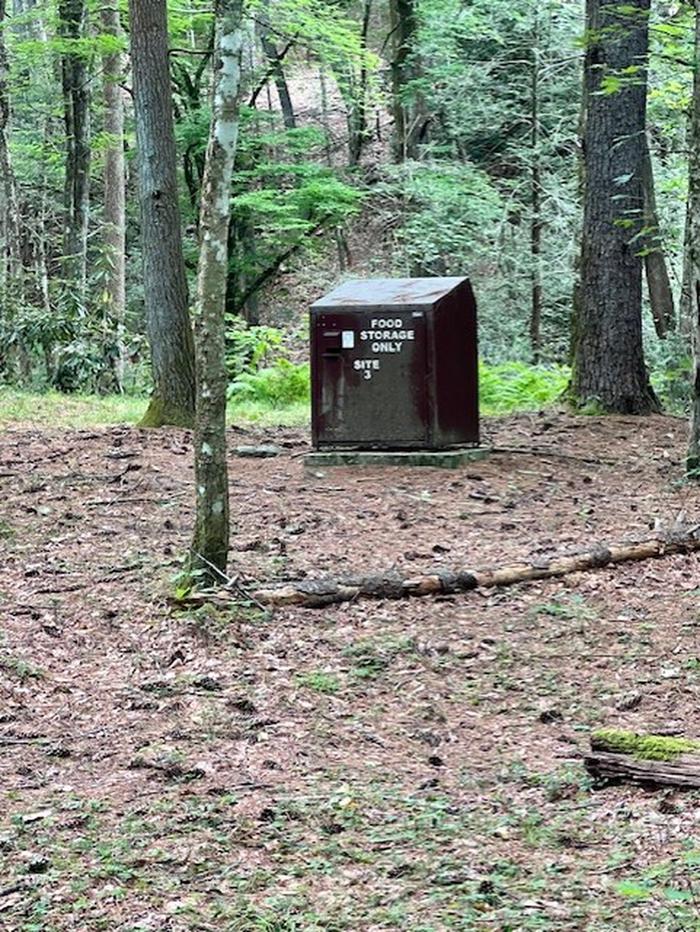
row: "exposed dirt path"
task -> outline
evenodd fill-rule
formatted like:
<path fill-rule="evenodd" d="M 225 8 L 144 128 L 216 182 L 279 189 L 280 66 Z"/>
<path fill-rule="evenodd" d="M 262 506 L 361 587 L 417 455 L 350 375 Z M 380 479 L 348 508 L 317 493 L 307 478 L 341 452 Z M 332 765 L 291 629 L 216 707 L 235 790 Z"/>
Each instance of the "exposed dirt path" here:
<path fill-rule="evenodd" d="M 618 885 L 637 883 L 647 867 L 680 855 L 698 819 L 698 796 L 613 788 L 592 791 L 578 760 L 592 725 L 700 734 L 699 557 L 674 557 L 498 592 L 419 602 L 346 604 L 318 612 L 287 610 L 268 618 L 243 607 L 232 617 L 209 609 L 178 615 L 165 606 L 191 527 L 191 449 L 183 432 L 44 431 L 9 429 L 0 438 L 0 544 L 4 552 L 0 596 L 0 927 L 15 930 L 286 930 L 677 929 L 659 897 L 626 900 Z M 488 440 L 500 447 L 535 447 L 552 455 L 500 454 L 464 470 L 338 469 L 308 473 L 300 461 L 306 438 L 294 430 L 265 435 L 285 451 L 272 460 L 232 459 L 232 513 L 237 525 L 233 570 L 249 580 L 401 566 L 423 570 L 549 555 L 554 549 L 643 534 L 656 521 L 700 514 L 700 492 L 679 483 L 685 425 L 676 419 L 578 419 L 562 416 L 501 419 L 487 424 Z M 264 438 L 233 431 L 232 444 Z"/>

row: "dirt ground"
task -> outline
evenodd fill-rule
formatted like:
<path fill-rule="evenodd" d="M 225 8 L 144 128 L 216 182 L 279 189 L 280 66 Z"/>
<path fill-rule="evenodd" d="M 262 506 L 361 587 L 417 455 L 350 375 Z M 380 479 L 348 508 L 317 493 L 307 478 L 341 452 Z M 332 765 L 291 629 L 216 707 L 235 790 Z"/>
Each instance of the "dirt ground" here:
<path fill-rule="evenodd" d="M 700 737 L 700 585 L 698 556 L 678 556 L 503 590 L 439 599 L 351 603 L 319 610 L 277 610 L 270 618 L 251 606 L 178 611 L 169 602 L 193 524 L 190 437 L 183 431 L 146 432 L 129 429 L 59 431 L 15 428 L 0 436 L 0 800 L 0 930 L 221 930 L 283 932 L 322 930 L 653 930 L 698 928 L 700 888 L 694 837 L 700 833 L 699 794 L 592 785 L 580 762 L 592 728 L 604 725 Z M 283 453 L 272 460 L 232 458 L 233 572 L 245 582 L 362 570 L 477 567 L 642 536 L 656 523 L 699 514 L 700 492 L 681 482 L 685 423 L 671 418 L 605 419 L 544 415 L 490 420 L 486 440 L 501 452 L 461 470 L 355 469 L 304 470 L 305 433 L 299 431 L 231 432 L 231 445 L 274 441 Z"/>

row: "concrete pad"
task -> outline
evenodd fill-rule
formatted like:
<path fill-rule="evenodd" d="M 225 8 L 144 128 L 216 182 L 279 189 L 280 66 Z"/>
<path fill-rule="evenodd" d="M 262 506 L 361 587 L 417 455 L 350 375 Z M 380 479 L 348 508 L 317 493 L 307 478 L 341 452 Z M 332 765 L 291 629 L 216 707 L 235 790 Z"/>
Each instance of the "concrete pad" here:
<path fill-rule="evenodd" d="M 320 468 L 340 466 L 385 466 L 428 467 L 450 469 L 455 469 L 467 464 L 484 459 L 489 455 L 489 449 L 484 447 L 471 447 L 436 451 L 424 450 L 391 451 L 351 450 L 317 451 L 307 454 L 304 458 L 305 467 Z"/>

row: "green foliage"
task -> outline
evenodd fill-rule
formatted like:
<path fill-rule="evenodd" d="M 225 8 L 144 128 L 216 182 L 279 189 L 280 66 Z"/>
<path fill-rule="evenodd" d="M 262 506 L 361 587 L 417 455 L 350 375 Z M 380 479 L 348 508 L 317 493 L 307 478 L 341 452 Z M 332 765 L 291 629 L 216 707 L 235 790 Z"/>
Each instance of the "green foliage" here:
<path fill-rule="evenodd" d="M 296 677 L 296 681 L 299 686 L 305 687 L 317 692 L 325 694 L 336 694 L 340 689 L 340 681 L 336 675 L 319 671 L 313 671 L 304 674 L 300 674 Z"/>
<path fill-rule="evenodd" d="M 263 368 L 256 372 L 244 372 L 232 382 L 229 389 L 230 397 L 235 401 L 255 401 L 264 403 L 272 407 L 280 407 L 301 401 L 306 401 L 309 397 L 310 370 L 308 364 L 295 364 L 284 358 L 277 360 L 273 365 Z"/>
<path fill-rule="evenodd" d="M 247 326 L 241 317 L 230 317 L 230 327 L 226 332 L 227 348 L 227 365 L 230 376 L 235 379 L 244 373 L 255 373 L 281 355 L 283 339 L 282 331 L 277 328 L 266 326 Z"/>
<path fill-rule="evenodd" d="M 404 212 L 403 223 L 397 237 L 407 269 L 419 269 L 424 274 L 461 274 L 486 259 L 494 245 L 493 238 L 502 209 L 501 198 L 486 174 L 470 164 L 452 164 L 445 162 L 430 162 L 413 165 L 388 166 L 382 193 L 397 198 Z"/>
<path fill-rule="evenodd" d="M 642 905 L 646 916 L 652 921 L 654 928 L 678 932 L 682 930 L 696 930 L 698 926 L 698 903 L 700 896 L 700 853 L 694 839 L 689 839 L 687 848 L 676 857 L 650 867 L 640 875 L 626 878 L 616 884 L 615 891 L 631 909 Z"/>
<path fill-rule="evenodd" d="M 238 150 L 232 206 L 232 252 L 230 264 L 231 282 L 234 289 L 233 304 L 237 309 L 269 279 L 286 259 L 304 249 L 313 249 L 322 242 L 318 236 L 323 230 L 335 228 L 359 211 L 363 192 L 349 184 L 321 162 L 326 137 L 314 127 L 280 130 L 271 123 L 270 117 L 255 110 L 244 109 L 241 114 L 242 134 Z"/>
<path fill-rule="evenodd" d="M 480 368 L 479 387 L 482 410 L 486 413 L 499 414 L 550 407 L 562 401 L 571 375 L 568 368 L 563 366 L 539 367 L 514 362 L 491 366 L 481 364 Z"/>

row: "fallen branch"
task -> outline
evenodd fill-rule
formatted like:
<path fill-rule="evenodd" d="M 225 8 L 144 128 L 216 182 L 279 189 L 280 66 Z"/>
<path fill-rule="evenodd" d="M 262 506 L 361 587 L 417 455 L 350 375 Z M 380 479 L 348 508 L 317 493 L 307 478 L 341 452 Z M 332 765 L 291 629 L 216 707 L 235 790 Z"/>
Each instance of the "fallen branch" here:
<path fill-rule="evenodd" d="M 501 567 L 460 571 L 446 570 L 427 575 L 404 576 L 397 572 L 375 575 L 313 579 L 266 585 L 256 589 L 251 586 L 247 598 L 261 606 L 299 605 L 306 607 L 317 607 L 364 598 L 398 599 L 431 595 L 464 593 L 476 589 L 508 586 L 520 583 L 563 576 L 572 573 L 592 570 L 622 563 L 637 561 L 700 550 L 699 526 L 674 526 L 671 531 L 645 541 L 608 546 L 600 545 L 589 550 L 541 561 L 518 563 Z M 232 592 L 219 590 L 195 592 L 180 603 L 200 605 L 206 603 L 226 604 L 236 600 Z"/>
<path fill-rule="evenodd" d="M 605 730 L 593 734 L 591 738 L 591 752 L 584 758 L 585 767 L 596 779 L 608 782 L 631 782 L 644 785 L 666 785 L 689 788 L 700 788 L 700 742 L 679 738 L 655 735 L 638 735 L 630 732 Z"/>

